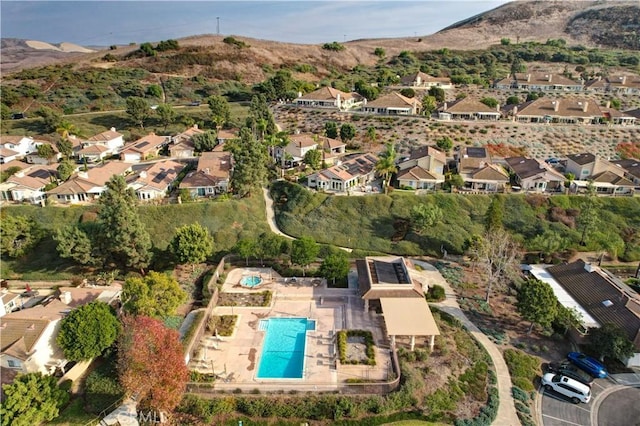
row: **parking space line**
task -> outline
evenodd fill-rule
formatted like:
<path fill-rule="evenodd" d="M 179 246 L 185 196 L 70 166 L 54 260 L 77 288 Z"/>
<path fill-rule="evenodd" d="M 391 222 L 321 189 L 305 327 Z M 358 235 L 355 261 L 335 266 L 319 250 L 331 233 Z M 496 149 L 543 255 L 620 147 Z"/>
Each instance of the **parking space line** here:
<path fill-rule="evenodd" d="M 554 399 L 561 402 L 570 403 L 570 400 L 567 399 L 563 396 L 556 395 L 555 393 L 553 394 L 548 391 L 544 390 L 544 395 L 552 399 Z M 587 412 L 591 412 L 591 410 L 582 407 L 577 404 L 573 404 L 573 407 L 579 409 L 583 410 Z"/>
<path fill-rule="evenodd" d="M 593 382 L 593 385 L 595 385 L 604 390 L 606 388 L 598 383 L 594 382 Z"/>
<path fill-rule="evenodd" d="M 542 416 L 565 423 L 577 426 L 584 426 L 584 425 L 576 423 L 566 420 L 555 417 L 545 414 L 542 415 Z"/>

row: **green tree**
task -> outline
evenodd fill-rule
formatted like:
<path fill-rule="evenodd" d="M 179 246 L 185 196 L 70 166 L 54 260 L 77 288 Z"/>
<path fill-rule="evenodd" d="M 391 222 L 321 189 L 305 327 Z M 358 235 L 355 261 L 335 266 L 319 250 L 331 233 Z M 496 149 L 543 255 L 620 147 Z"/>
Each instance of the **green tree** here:
<path fill-rule="evenodd" d="M 163 93 L 162 89 L 159 85 L 155 84 L 152 84 L 147 87 L 147 95 L 154 98 L 158 98 L 158 99 L 162 98 Z"/>
<path fill-rule="evenodd" d="M 377 141 L 378 136 L 377 133 L 376 128 L 373 126 L 369 126 L 367 129 L 366 133 L 366 137 L 369 141 L 371 144 L 375 144 Z"/>
<path fill-rule="evenodd" d="M 488 208 L 485 217 L 485 225 L 487 230 L 491 230 L 503 227 L 504 203 L 504 197 L 498 195 L 494 195 Z"/>
<path fill-rule="evenodd" d="M 449 189 L 456 188 L 458 189 L 464 187 L 464 180 L 460 174 L 456 173 L 447 173 L 445 176 L 445 182 L 443 186 L 444 189 Z"/>
<path fill-rule="evenodd" d="M 518 300 L 517 307 L 523 319 L 531 322 L 528 333 L 532 331 L 534 324 L 538 324 L 544 327 L 549 327 L 557 315 L 557 306 L 558 302 L 550 285 L 537 279 L 530 279 L 523 283 L 518 292 Z"/>
<path fill-rule="evenodd" d="M 73 145 L 68 139 L 64 138 L 56 142 L 56 146 L 63 157 L 68 159 L 69 158 L 73 155 Z"/>
<path fill-rule="evenodd" d="M 37 115 L 43 119 L 44 126 L 47 133 L 55 132 L 62 120 L 62 116 L 56 111 L 46 106 L 41 106 L 36 112 Z"/>
<path fill-rule="evenodd" d="M 445 101 L 445 92 L 443 88 L 433 86 L 429 89 L 428 94 L 429 95 L 434 97 L 438 103 L 446 102 Z"/>
<path fill-rule="evenodd" d="M 67 140 L 71 135 L 75 135 L 80 136 L 80 132 L 78 128 L 72 123 L 64 119 L 62 119 L 57 126 L 56 131 L 60 136 L 63 140 Z M 61 150 L 60 152 L 64 155 L 64 154 Z"/>
<path fill-rule="evenodd" d="M 137 199 L 133 189 L 128 188 L 123 176 L 115 175 L 106 184 L 106 190 L 100 197 L 98 203 L 100 207 L 98 218 L 101 228 L 101 244 L 106 261 L 131 268 L 143 269 L 149 264 L 150 258 L 151 241 L 147 230 L 140 220 L 137 209 Z"/>
<path fill-rule="evenodd" d="M 71 361 L 83 361 L 90 360 L 98 356 L 113 344 L 117 338 L 120 330 L 120 324 L 113 309 L 104 302 L 95 301 L 75 309 L 61 321 L 60 329 L 56 341 L 63 351 L 65 357 Z"/>
<path fill-rule="evenodd" d="M 400 94 L 408 98 L 414 98 L 416 95 L 416 93 L 414 89 L 410 88 L 403 88 L 402 90 L 401 88 Z"/>
<path fill-rule="evenodd" d="M 217 135 L 215 131 L 207 131 L 207 132 L 196 134 L 192 136 L 192 142 L 196 151 L 199 152 L 211 151 L 217 144 Z"/>
<path fill-rule="evenodd" d="M 305 236 L 292 242 L 291 257 L 291 261 L 293 264 L 300 265 L 303 269 L 303 276 L 305 273 L 305 268 L 317 258 L 320 248 L 314 239 L 310 237 Z"/>
<path fill-rule="evenodd" d="M 262 264 L 264 263 L 263 258 L 269 258 L 273 259 L 278 257 L 282 252 L 282 246 L 283 238 L 270 232 L 265 232 L 259 236 L 256 242 L 254 247 L 255 255 L 260 258 Z"/>
<path fill-rule="evenodd" d="M 211 237 L 207 228 L 203 227 L 198 223 L 194 223 L 189 225 L 185 225 L 177 229 L 175 234 L 169 245 L 171 251 L 179 263 L 196 265 L 195 264 L 204 262 L 213 252 L 213 238 Z"/>
<path fill-rule="evenodd" d="M 383 58 L 386 56 L 386 53 L 384 49 L 380 47 L 378 47 L 374 49 L 374 55 L 375 55 L 382 59 Z"/>
<path fill-rule="evenodd" d="M 262 142 L 257 141 L 249 129 L 243 128 L 240 133 L 240 139 L 229 147 L 233 154 L 235 163 L 230 184 L 233 192 L 243 197 L 248 196 L 266 184 L 267 180 L 267 163 L 268 159 L 265 146 Z"/>
<path fill-rule="evenodd" d="M 590 329 L 588 342 L 590 347 L 603 359 L 606 357 L 612 359 L 624 360 L 634 354 L 634 344 L 628 337 L 624 330 L 618 326 L 611 323 L 605 323 L 602 327 Z"/>
<path fill-rule="evenodd" d="M 501 45 L 506 46 L 507 46 L 511 44 L 511 40 L 508 38 L 501 38 Z"/>
<path fill-rule="evenodd" d="M 567 308 L 563 306 L 559 301 L 557 307 L 557 312 L 556 317 L 553 322 L 554 329 L 562 331 L 562 335 L 566 334 L 570 327 L 576 327 L 580 326 L 581 322 L 581 315 L 576 308 Z"/>
<path fill-rule="evenodd" d="M 252 129 L 255 133 L 260 133 L 260 139 L 263 139 L 267 135 L 273 135 L 277 133 L 277 128 L 273 114 L 269 108 L 265 94 L 259 94 L 252 97 L 249 109 L 249 114 L 246 120 L 247 126 Z"/>
<path fill-rule="evenodd" d="M 337 139 L 339 133 L 337 123 L 333 121 L 327 121 L 329 122 L 325 122 L 324 128 L 325 130 L 325 134 L 328 138 Z"/>
<path fill-rule="evenodd" d="M 423 114 L 429 117 L 431 116 L 434 111 L 436 111 L 437 107 L 437 102 L 435 97 L 430 95 L 425 95 L 422 99 L 422 110 Z"/>
<path fill-rule="evenodd" d="M 489 97 L 485 97 L 481 99 L 480 102 L 491 108 L 495 108 L 497 107 L 499 103 L 498 102 L 495 98 Z"/>
<path fill-rule="evenodd" d="M 142 128 L 144 128 L 145 121 L 150 117 L 151 111 L 148 101 L 143 98 L 133 96 L 126 99 L 126 113 L 130 115 L 134 122 Z"/>
<path fill-rule="evenodd" d="M 451 152 L 450 151 L 453 147 L 453 141 L 450 137 L 446 136 L 444 136 L 436 141 L 436 146 L 443 151 L 447 153 Z"/>
<path fill-rule="evenodd" d="M 227 100 L 224 96 L 218 95 L 214 95 L 209 97 L 207 101 L 212 116 L 212 120 L 215 124 L 216 128 L 222 128 L 224 124 L 230 121 L 230 115 L 231 113 L 229 104 Z"/>
<path fill-rule="evenodd" d="M 249 257 L 254 256 L 256 252 L 257 241 L 248 238 L 244 238 L 239 240 L 236 245 L 234 251 L 241 257 L 245 258 L 246 264 L 248 267 L 248 261 Z"/>
<path fill-rule="evenodd" d="M 550 261 L 552 256 L 553 255 L 560 252 L 565 249 L 568 248 L 569 244 L 568 240 L 564 238 L 556 232 L 548 230 L 532 239 L 529 246 L 532 250 L 539 250 L 542 258 L 546 261 Z"/>
<path fill-rule="evenodd" d="M 588 239 L 590 239 L 592 234 L 597 230 L 600 224 L 600 216 L 599 212 L 601 205 L 600 200 L 596 197 L 594 188 L 592 184 L 589 184 L 588 188 L 589 194 L 582 200 L 581 205 L 580 212 L 577 218 L 577 227 L 581 234 L 580 245 L 585 246 Z"/>
<path fill-rule="evenodd" d="M 340 127 L 340 137 L 341 139 L 344 143 L 348 143 L 355 138 L 357 132 L 356 128 L 353 124 L 349 123 L 343 123 Z"/>
<path fill-rule="evenodd" d="M 158 115 L 160 122 L 164 127 L 165 132 L 168 126 L 175 122 L 176 118 L 176 112 L 170 104 L 164 103 L 160 105 L 156 110 L 156 114 Z"/>
<path fill-rule="evenodd" d="M 60 257 L 71 259 L 82 265 L 97 265 L 99 261 L 93 240 L 89 233 L 79 226 L 70 225 L 66 227 L 56 229 L 53 238 L 57 244 L 56 248 Z"/>
<path fill-rule="evenodd" d="M 331 280 L 335 286 L 335 284 L 337 279 L 346 278 L 349 272 L 349 262 L 347 254 L 343 249 L 332 248 L 329 253 L 324 259 L 320 267 L 320 272 L 327 280 Z"/>
<path fill-rule="evenodd" d="M 3 258 L 5 256 L 15 258 L 22 256 L 30 252 L 33 247 L 39 242 L 42 236 L 42 232 L 33 220 L 23 216 L 14 216 L 4 215 L 0 223 L 0 230 L 1 228 L 0 238 Z"/>
<path fill-rule="evenodd" d="M 396 157 L 396 153 L 394 145 L 390 143 L 386 143 L 384 152 L 380 154 L 378 161 L 376 162 L 375 169 L 383 178 L 383 183 L 385 194 L 388 192 L 388 188 L 391 179 L 391 175 L 397 171 L 397 168 L 395 163 Z"/>
<path fill-rule="evenodd" d="M 41 144 L 36 147 L 37 152 L 38 156 L 47 160 L 48 165 L 51 161 L 56 155 L 56 153 L 51 144 L 45 143 L 46 144 Z"/>
<path fill-rule="evenodd" d="M 421 204 L 414 205 L 411 210 L 410 215 L 412 226 L 418 234 L 424 234 L 433 226 L 441 220 L 442 220 L 443 214 L 442 210 L 434 203 L 419 203 Z"/>
<path fill-rule="evenodd" d="M 67 160 L 63 160 L 57 167 L 58 176 L 60 180 L 65 181 L 69 179 L 76 169 L 76 165 L 71 161 Z"/>
<path fill-rule="evenodd" d="M 12 117 L 12 112 L 9 106 L 8 107 L 5 103 L 1 103 L 0 106 L 0 119 L 4 120 L 8 120 Z"/>
<path fill-rule="evenodd" d="M 319 149 L 313 149 L 305 152 L 304 160 L 305 164 L 309 165 L 312 169 L 316 170 L 320 168 L 321 163 L 322 159 L 322 151 Z"/>
<path fill-rule="evenodd" d="M 60 409 L 65 406 L 69 399 L 68 393 L 58 387 L 56 378 L 52 376 L 46 376 L 38 372 L 18 375 L 12 383 L 3 385 L 3 390 L 5 397 L 0 410 L 1 426 L 31 426 L 50 421 L 58 417 Z"/>
<path fill-rule="evenodd" d="M 521 103 L 520 99 L 519 97 L 514 95 L 515 96 L 509 96 L 506 101 L 506 104 L 509 105 L 517 105 Z"/>
<path fill-rule="evenodd" d="M 146 316 L 156 318 L 163 318 L 175 314 L 176 309 L 187 299 L 187 295 L 180 287 L 179 283 L 173 278 L 165 274 L 150 271 L 145 277 L 134 277 L 126 279 L 122 291 L 123 308 L 128 313 L 135 316 Z"/>

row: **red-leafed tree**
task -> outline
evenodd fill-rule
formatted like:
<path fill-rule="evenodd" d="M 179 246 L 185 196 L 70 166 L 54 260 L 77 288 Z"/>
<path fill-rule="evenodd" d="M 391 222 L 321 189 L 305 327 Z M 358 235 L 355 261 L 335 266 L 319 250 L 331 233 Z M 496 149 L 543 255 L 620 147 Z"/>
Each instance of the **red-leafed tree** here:
<path fill-rule="evenodd" d="M 165 412 L 170 412 L 178 405 L 184 392 L 188 378 L 188 370 L 185 364 L 183 348 L 177 331 L 166 328 L 161 321 L 149 317 L 139 316 L 137 317 L 124 317 L 123 322 L 123 331 L 119 339 L 118 354 L 118 373 L 120 381 L 127 395 L 134 395 L 143 407 Z"/>

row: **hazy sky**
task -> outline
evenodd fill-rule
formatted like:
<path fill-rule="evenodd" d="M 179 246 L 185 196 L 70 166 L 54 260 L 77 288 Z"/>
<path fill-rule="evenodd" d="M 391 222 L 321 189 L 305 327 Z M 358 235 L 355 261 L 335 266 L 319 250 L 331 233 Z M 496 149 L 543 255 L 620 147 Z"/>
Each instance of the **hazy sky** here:
<path fill-rule="evenodd" d="M 245 36 L 270 40 L 303 43 L 318 43 L 369 38 L 399 37 L 431 34 L 455 22 L 504 4 L 508 0 L 425 0 L 408 2 L 391 0 L 377 1 L 305 1 L 172 1 L 56 1 L 22 1 L 0 0 L 0 36 L 38 40 L 54 43 L 67 42 L 88 45 L 126 44 L 130 42 L 156 41 L 200 34 L 216 34 L 218 16 L 221 34 Z"/>

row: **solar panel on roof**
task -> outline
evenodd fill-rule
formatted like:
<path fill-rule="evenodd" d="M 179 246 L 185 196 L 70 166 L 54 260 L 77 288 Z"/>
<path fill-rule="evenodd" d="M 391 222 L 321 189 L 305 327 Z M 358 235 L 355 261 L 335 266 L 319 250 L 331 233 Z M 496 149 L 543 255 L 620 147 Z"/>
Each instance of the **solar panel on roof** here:
<path fill-rule="evenodd" d="M 147 141 L 144 141 L 136 145 L 136 148 L 143 148 L 149 145 L 151 143 Z"/>
<path fill-rule="evenodd" d="M 167 175 L 168 175 L 168 171 L 167 170 L 163 170 L 157 174 L 152 181 L 152 182 L 157 183 L 162 182 Z"/>
<path fill-rule="evenodd" d="M 486 152 L 485 148 L 479 147 L 470 147 L 468 148 L 467 149 L 467 154 L 470 158 L 471 157 L 481 158 L 486 156 Z"/>

